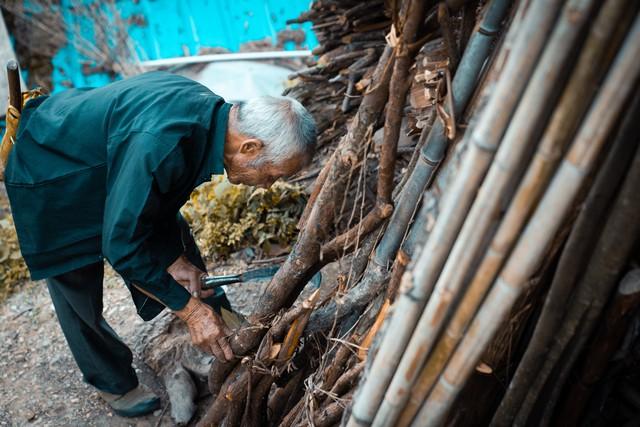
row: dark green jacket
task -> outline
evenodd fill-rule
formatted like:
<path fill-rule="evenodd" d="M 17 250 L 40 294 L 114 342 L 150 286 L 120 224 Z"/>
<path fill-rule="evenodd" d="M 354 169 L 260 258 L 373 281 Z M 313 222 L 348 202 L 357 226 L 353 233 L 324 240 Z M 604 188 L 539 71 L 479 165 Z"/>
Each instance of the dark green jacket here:
<path fill-rule="evenodd" d="M 95 89 L 75 89 L 30 101 L 23 110 L 15 146 L 9 158 L 5 180 L 23 256 L 34 280 L 54 276 L 106 258 L 125 280 L 151 293 L 172 309 L 182 309 L 190 296 L 165 270 L 183 251 L 179 227 L 176 221 L 179 209 L 196 186 L 223 172 L 223 151 L 230 104 L 197 82 L 164 72 L 151 72 Z"/>

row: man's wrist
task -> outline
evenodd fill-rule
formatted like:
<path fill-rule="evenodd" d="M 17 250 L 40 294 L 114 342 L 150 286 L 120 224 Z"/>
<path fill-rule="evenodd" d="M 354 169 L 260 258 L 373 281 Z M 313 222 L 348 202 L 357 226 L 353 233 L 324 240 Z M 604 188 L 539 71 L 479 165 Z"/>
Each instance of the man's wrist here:
<path fill-rule="evenodd" d="M 186 322 L 200 309 L 201 304 L 199 300 L 195 298 L 191 297 L 187 302 L 187 303 L 182 309 L 178 310 L 173 310 L 177 317 Z"/>

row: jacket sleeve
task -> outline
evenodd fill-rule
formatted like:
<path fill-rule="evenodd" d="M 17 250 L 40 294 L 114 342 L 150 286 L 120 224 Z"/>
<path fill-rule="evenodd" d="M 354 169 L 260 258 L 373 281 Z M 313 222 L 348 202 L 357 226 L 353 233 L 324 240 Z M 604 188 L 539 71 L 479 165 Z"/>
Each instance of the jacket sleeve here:
<path fill-rule="evenodd" d="M 156 229 L 157 217 L 161 207 L 162 194 L 174 191 L 179 186 L 186 167 L 183 153 L 178 143 L 163 156 L 157 152 L 162 152 L 163 143 L 151 134 L 141 133 L 134 136 L 126 151 L 110 162 L 112 166 L 108 173 L 108 189 L 104 212 L 102 250 L 105 257 L 119 274 L 126 280 L 154 296 L 166 306 L 173 310 L 181 310 L 191 297 L 187 290 L 177 282 L 166 272 L 166 268 L 182 253 L 183 249 L 180 238 L 172 233 L 159 237 Z"/>

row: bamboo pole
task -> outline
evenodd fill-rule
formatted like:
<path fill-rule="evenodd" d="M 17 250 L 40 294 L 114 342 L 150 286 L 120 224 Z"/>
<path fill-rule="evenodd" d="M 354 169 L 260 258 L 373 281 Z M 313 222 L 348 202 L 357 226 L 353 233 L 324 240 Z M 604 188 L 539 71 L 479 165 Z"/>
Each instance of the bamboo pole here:
<path fill-rule="evenodd" d="M 414 417 L 415 413 L 412 408 L 421 404 L 459 341 L 494 279 L 506 256 L 510 251 L 526 220 L 535 206 L 553 171 L 559 158 L 584 112 L 587 108 L 598 83 L 608 64 L 605 57 L 609 48 L 609 40 L 617 21 L 615 17 L 623 12 L 624 6 L 622 0 L 609 0 L 600 16 L 591 30 L 574 72 L 567 85 L 530 166 L 487 252 L 470 285 L 451 320 L 445 332 L 434 349 L 411 392 L 410 401 L 402 416 L 400 425 Z"/>
<path fill-rule="evenodd" d="M 624 165 L 633 154 L 625 136 L 625 125 L 618 136 L 590 191 L 584 206 L 577 219 L 561 257 L 532 338 L 491 423 L 496 426 L 510 426 L 528 390 L 539 372 L 540 365 L 546 357 L 551 342 L 560 323 L 574 285 L 590 254 L 611 198 L 615 189 L 623 177 Z M 577 101 L 583 96 L 588 100 L 596 88 L 601 71 L 597 69 L 607 65 L 609 56 L 610 40 L 619 24 L 619 19 L 626 10 L 625 1 L 617 0 L 609 0 L 603 8 L 586 43 L 584 52 L 579 61 L 579 68 L 590 75 L 588 86 L 576 87 L 569 86 Z M 580 117 L 581 113 L 580 103 L 567 105 L 569 111 Z M 499 266 L 498 262 L 488 263 L 489 281 Z M 565 121 L 557 125 L 559 131 L 564 128 Z M 492 245 L 493 248 L 509 248 L 504 245 Z M 567 121 L 566 126 L 571 127 L 573 121 Z M 575 104 L 578 111 L 572 111 Z"/>
<path fill-rule="evenodd" d="M 558 416 L 558 425 L 577 425 L 592 393 L 592 389 L 602 377 L 610 360 L 618 349 L 630 322 L 634 311 L 640 304 L 640 269 L 635 269 L 628 272 L 621 281 L 614 299 L 608 308 L 604 321 L 597 334 L 592 341 L 589 356 L 581 366 L 577 381 L 573 382 L 570 389 L 565 398 Z"/>
<path fill-rule="evenodd" d="M 445 197 L 439 218 L 412 272 L 405 273 L 412 275 L 411 285 L 406 287 L 399 297 L 386 334 L 391 339 L 383 339 L 370 371 L 376 374 L 368 376 L 356 398 L 348 426 L 366 425 L 372 422 L 391 378 L 395 370 L 429 294 L 442 266 L 477 188 L 488 167 L 498 143 L 536 62 L 561 2 L 557 0 L 537 1 L 530 5 L 522 28 L 511 27 L 510 32 L 516 33 L 514 46 L 494 93 L 482 114 L 469 142 L 469 151 L 449 194 Z"/>
<path fill-rule="evenodd" d="M 392 272 L 386 292 L 385 301 L 376 319 L 376 321 L 363 340 L 358 355 L 362 358 L 366 357 L 367 352 L 373 340 L 381 328 L 397 295 L 402 278 L 413 256 L 416 247 L 419 243 L 423 244 L 427 237 L 426 227 L 427 221 L 432 212 L 433 206 L 429 204 L 424 203 L 410 228 L 400 250 L 398 252 L 392 268 Z"/>
<path fill-rule="evenodd" d="M 387 231 L 376 249 L 375 260 L 379 265 L 387 265 L 398 249 L 413 214 L 413 207 L 417 206 L 420 198 L 443 158 L 448 145 L 448 141 L 441 121 L 436 121 L 428 134 L 427 139 L 419 153 L 417 162 L 408 180 L 404 185 L 395 209 L 387 227 Z M 476 86 L 477 81 L 483 66 L 487 59 L 492 45 L 501 23 L 511 3 L 511 0 L 493 0 L 489 5 L 478 29 L 474 34 L 465 51 L 454 78 L 452 86 L 454 105 L 454 116 L 459 117 L 466 107 Z"/>
<path fill-rule="evenodd" d="M 637 185 L 640 180 L 640 151 L 636 150 L 635 157 L 621 189 L 612 207 L 609 217 L 587 265 L 584 275 L 573 294 L 561 327 L 555 330 L 553 344 L 527 396 L 516 418 L 516 422 L 524 423 L 532 411 L 534 403 L 540 396 L 540 392 L 554 370 L 559 369 L 558 374 L 553 376 L 553 385 L 550 393 L 545 395 L 545 410 L 540 424 L 547 425 L 559 394 L 561 386 L 565 383 L 571 368 L 580 354 L 592 332 L 603 308 L 611 293 L 637 239 L 640 229 L 640 194 L 637 190 Z M 632 139 L 626 141 L 635 148 L 638 144 L 640 133 L 640 127 L 635 126 Z M 640 92 L 637 92 L 635 105 L 640 105 Z M 635 125 L 638 116 L 627 116 Z M 631 108 L 637 112 L 639 108 Z"/>
<path fill-rule="evenodd" d="M 459 234 L 424 311 L 417 324 L 414 332 L 374 421 L 373 426 L 393 425 L 407 402 L 409 391 L 417 377 L 444 323 L 463 290 L 464 281 L 480 249 L 481 244 L 486 241 L 509 186 L 518 178 L 523 157 L 537 141 L 534 134 L 549 109 L 555 106 L 547 101 L 563 78 L 562 73 L 594 4 L 594 0 L 570 0 L 565 6 L 562 13 L 500 145 L 496 156 Z M 426 390 L 422 396 L 416 396 L 415 405 L 410 405 L 399 425 L 408 425 L 419 408 L 420 404 L 426 395 Z"/>
<path fill-rule="evenodd" d="M 508 260 L 500 275 L 472 323 L 468 331 L 440 377 L 438 382 L 421 409 L 413 425 L 418 426 L 436 426 L 442 423 L 450 407 L 479 360 L 482 353 L 499 327 L 505 319 L 528 279 L 532 275 L 542 259 L 548 245 L 559 228 L 572 203 L 601 149 L 640 73 L 640 61 L 636 61 L 640 53 L 640 16 L 635 21 L 595 102 L 592 106 L 573 144 Z"/>

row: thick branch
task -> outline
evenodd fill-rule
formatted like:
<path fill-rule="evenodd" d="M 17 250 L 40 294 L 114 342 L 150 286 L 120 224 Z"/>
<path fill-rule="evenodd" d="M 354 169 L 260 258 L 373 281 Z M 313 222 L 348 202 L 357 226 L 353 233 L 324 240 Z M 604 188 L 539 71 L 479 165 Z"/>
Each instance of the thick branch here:
<path fill-rule="evenodd" d="M 384 127 L 383 144 L 380 156 L 380 161 L 378 175 L 377 198 L 379 204 L 387 204 L 391 203 L 395 165 L 397 153 L 397 146 L 406 95 L 409 86 L 408 82 L 409 69 L 413 61 L 413 56 L 408 47 L 413 42 L 423 21 L 426 2 L 422 0 L 412 0 L 407 8 L 407 12 L 402 27 L 402 31 L 396 48 L 396 58 L 390 85 L 390 95 L 387 107 Z"/>
<path fill-rule="evenodd" d="M 322 246 L 321 253 L 321 261 L 323 265 L 332 262 L 350 252 L 361 242 L 363 237 L 376 230 L 383 220 L 387 218 L 391 215 L 393 208 L 391 204 L 376 205 L 361 221 L 346 232 L 336 237 L 326 244 Z"/>

